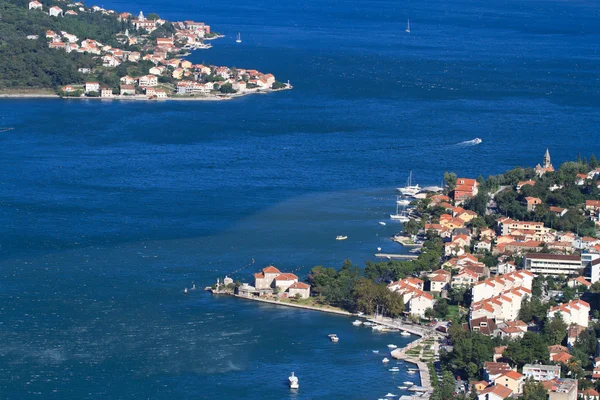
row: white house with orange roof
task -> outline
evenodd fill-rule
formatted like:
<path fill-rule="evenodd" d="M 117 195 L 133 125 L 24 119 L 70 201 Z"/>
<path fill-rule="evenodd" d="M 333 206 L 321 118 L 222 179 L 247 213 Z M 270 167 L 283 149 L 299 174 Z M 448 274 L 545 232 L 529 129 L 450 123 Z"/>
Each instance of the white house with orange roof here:
<path fill-rule="evenodd" d="M 29 10 L 42 10 L 43 8 L 42 3 L 41 3 L 38 1 L 34 0 L 29 2 L 28 7 Z"/>
<path fill-rule="evenodd" d="M 490 278 L 475 284 L 472 289 L 472 301 L 475 302 L 500 295 L 515 288 L 524 288 L 531 292 L 533 280 L 533 275 L 530 271 L 520 270 L 502 275 L 498 275 L 494 278 Z"/>
<path fill-rule="evenodd" d="M 561 304 L 558 305 L 549 309 L 547 313 L 548 318 L 552 320 L 560 313 L 564 321 L 568 325 L 575 324 L 584 327 L 588 327 L 589 322 L 590 304 L 581 300 L 571 300 L 570 302 Z"/>
<path fill-rule="evenodd" d="M 278 269 L 273 266 L 267 266 L 269 267 L 263 268 L 261 272 L 254 274 L 255 281 L 254 286 L 257 289 L 270 289 L 276 277 L 282 273 Z"/>
<path fill-rule="evenodd" d="M 286 291 L 291 285 L 297 282 L 298 282 L 298 278 L 295 274 L 291 273 L 281 273 L 281 274 L 277 276 L 274 280 L 275 288 L 280 290 L 278 292 L 282 293 Z"/>
<path fill-rule="evenodd" d="M 570 278 L 567 283 L 568 286 L 572 288 L 576 288 L 580 286 L 583 286 L 587 289 L 593 285 L 582 276 L 579 276 L 575 278 Z"/>
<path fill-rule="evenodd" d="M 478 400 L 504 400 L 512 395 L 512 390 L 504 386 L 498 385 L 491 385 L 478 393 Z"/>
<path fill-rule="evenodd" d="M 526 196 L 525 199 L 526 206 L 528 211 L 531 212 L 535 210 L 536 206 L 542 204 L 542 200 L 539 198 L 530 196 Z"/>
<path fill-rule="evenodd" d="M 443 269 L 440 269 L 433 272 L 428 276 L 430 280 L 430 292 L 440 293 L 449 289 L 451 278 L 451 273 Z"/>
<path fill-rule="evenodd" d="M 530 186 L 535 186 L 536 181 L 530 179 L 526 181 L 521 181 L 517 183 L 516 188 L 517 191 L 520 191 L 522 187 L 529 185 Z"/>
<path fill-rule="evenodd" d="M 63 11 L 60 7 L 56 6 L 54 6 L 49 9 L 49 15 L 54 17 L 63 16 Z"/>
<path fill-rule="evenodd" d="M 494 384 L 498 386 L 503 386 L 511 390 L 516 394 L 521 394 L 523 390 L 523 386 L 525 377 L 521 374 L 516 371 L 512 370 L 503 373 L 499 376 L 494 379 Z"/>
<path fill-rule="evenodd" d="M 451 288 L 462 287 L 469 287 L 475 284 L 478 280 L 478 274 L 468 269 L 464 269 L 459 273 L 451 278 Z"/>
<path fill-rule="evenodd" d="M 544 235 L 551 229 L 545 227 L 543 222 L 519 221 L 513 220 L 510 218 L 506 218 L 502 217 L 497 221 L 499 230 L 501 233 L 501 235 L 511 235 L 511 232 L 516 230 L 523 231 L 532 231 L 533 233 L 532 239 L 539 241 L 543 240 Z"/>
<path fill-rule="evenodd" d="M 139 86 L 146 86 L 144 87 L 150 86 L 154 86 L 158 85 L 158 80 L 156 76 L 152 75 L 147 75 L 140 77 L 138 81 Z"/>
<path fill-rule="evenodd" d="M 453 191 L 453 197 L 455 204 L 459 204 L 468 199 L 472 198 L 478 194 L 478 183 L 475 179 L 463 178 L 458 178 L 456 181 L 456 185 Z"/>

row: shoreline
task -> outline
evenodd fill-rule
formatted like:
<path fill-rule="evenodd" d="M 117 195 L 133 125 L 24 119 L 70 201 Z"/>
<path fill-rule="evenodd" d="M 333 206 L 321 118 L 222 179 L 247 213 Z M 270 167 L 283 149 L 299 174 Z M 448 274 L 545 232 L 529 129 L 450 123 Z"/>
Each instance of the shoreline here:
<path fill-rule="evenodd" d="M 434 390 L 431 384 L 431 380 L 429 368 L 427 364 L 419 359 L 406 355 L 406 352 L 419 345 L 428 338 L 433 337 L 437 339 L 440 335 L 434 329 L 430 329 L 419 326 L 414 326 L 391 320 L 390 323 L 381 317 L 358 316 L 358 314 L 348 312 L 348 311 L 329 309 L 283 302 L 252 297 L 243 296 L 231 293 L 211 293 L 214 294 L 225 294 L 242 299 L 270 304 L 301 309 L 312 311 L 318 311 L 345 316 L 352 316 L 364 318 L 373 323 L 391 328 L 404 330 L 420 338 L 411 342 L 402 348 L 396 349 L 390 352 L 390 356 L 395 359 L 404 361 L 415 365 L 419 369 L 420 386 L 415 386 L 407 389 L 412 392 L 424 393 L 418 398 L 427 399 Z"/>
<path fill-rule="evenodd" d="M 0 99 L 40 99 L 44 98 L 49 99 L 74 100 L 91 100 L 144 101 L 225 101 L 257 94 L 268 94 L 287 90 L 291 90 L 293 86 L 279 89 L 269 89 L 265 91 L 257 91 L 224 95 L 199 96 L 195 97 L 190 96 L 186 97 L 168 97 L 159 99 L 155 98 L 149 98 L 144 95 L 134 96 L 126 96 L 116 95 L 112 97 L 88 97 L 84 96 L 78 97 L 62 97 L 58 94 L 38 93 L 16 93 L 12 94 L 6 93 L 0 93 Z"/>

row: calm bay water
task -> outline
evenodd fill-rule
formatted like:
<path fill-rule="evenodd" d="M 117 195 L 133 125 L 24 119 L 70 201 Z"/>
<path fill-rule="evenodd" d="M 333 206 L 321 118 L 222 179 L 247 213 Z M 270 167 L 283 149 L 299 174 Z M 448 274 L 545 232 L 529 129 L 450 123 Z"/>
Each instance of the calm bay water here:
<path fill-rule="evenodd" d="M 370 350 L 386 351 L 387 343 L 401 345 L 411 340 L 351 326 L 347 318 L 257 304 L 195 292 L 185 297 L 180 291 L 194 281 L 201 287 L 228 272 L 241 281 L 268 262 L 304 277 L 313 265 L 339 266 L 348 257 L 361 266 L 381 246 L 385 252 L 403 251 L 385 239 L 398 230 L 398 224 L 379 225 L 393 209 L 394 188 L 404 183 L 410 169 L 420 184 L 439 184 L 446 169 L 468 176 L 495 174 L 515 165 L 534 166 L 549 146 L 555 164 L 578 155 L 600 154 L 599 11 L 597 3 L 560 1 L 425 2 L 419 4 L 377 1 L 236 1 L 182 2 L 176 7 L 164 0 L 103 2 L 103 6 L 131 12 L 158 12 L 163 18 L 204 20 L 228 37 L 215 42 L 213 49 L 192 54 L 191 61 L 260 69 L 296 86 L 292 91 L 216 103 L 200 102 L 129 103 L 88 101 L 0 100 L 0 127 L 15 127 L 1 134 L 0 229 L 0 397 L 8 399 L 137 399 L 208 398 L 375 399 L 389 392 L 402 394 L 395 386 L 411 378 L 404 370 L 394 376 Z M 284 381 L 292 370 L 300 377 L 301 390 L 291 394 Z M 342 338 L 336 346 L 325 338 L 333 331 Z M 484 139 L 477 147 L 463 143 L 477 137 Z M 340 233 L 350 236 L 344 243 L 333 240 Z M 242 33 L 243 44 L 233 43 L 237 31 Z M 409 16 L 413 33 L 403 33 Z"/>

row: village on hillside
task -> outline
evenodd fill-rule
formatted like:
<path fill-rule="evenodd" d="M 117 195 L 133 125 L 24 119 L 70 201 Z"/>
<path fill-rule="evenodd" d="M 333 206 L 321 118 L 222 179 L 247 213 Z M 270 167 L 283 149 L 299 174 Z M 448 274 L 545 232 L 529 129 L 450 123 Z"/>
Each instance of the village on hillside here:
<path fill-rule="evenodd" d="M 53 18 L 76 18 L 85 13 L 96 13 L 112 17 L 125 28 L 113 38 L 128 50 L 112 45 L 102 43 L 90 37 L 80 38 L 70 32 L 46 30 L 45 35 L 49 48 L 70 53 L 94 55 L 95 65 L 80 67 L 77 72 L 91 76 L 84 84 L 71 84 L 60 87 L 59 94 L 64 97 L 94 97 L 120 99 L 161 99 L 170 98 L 193 99 L 224 99 L 254 93 L 261 93 L 292 88 L 290 84 L 278 82 L 273 74 L 260 72 L 256 70 L 222 66 L 195 64 L 182 58 L 194 50 L 212 48 L 205 41 L 223 37 L 211 31 L 211 27 L 202 22 L 188 21 L 169 22 L 153 14 L 146 17 L 142 11 L 136 16 L 126 12 L 120 13 L 97 6 L 87 7 L 82 3 L 56 0 L 65 4 L 48 7 L 36 0 L 28 2 L 28 11 L 44 13 Z M 110 76 L 109 83 L 101 83 L 92 76 Z M 33 33 L 26 38 L 38 41 L 39 35 Z"/>
<path fill-rule="evenodd" d="M 460 178 L 449 172 L 443 193 L 426 193 L 413 198 L 410 222 L 403 223 L 403 232 L 397 235 L 407 238 L 418 257 L 414 260 L 369 262 L 362 273 L 348 262 L 340 269 L 314 267 L 305 284 L 294 274 L 269 266 L 254 275 L 254 283 L 234 284 L 230 278 L 229 284 L 240 296 L 286 300 L 303 304 L 323 304 L 369 315 L 384 312 L 391 318 L 431 326 L 448 335 L 446 344 L 442 344 L 435 367 L 440 377 L 432 383 L 440 393 L 489 400 L 523 397 L 529 399 L 572 400 L 577 399 L 598 400 L 600 385 L 600 341 L 597 337 L 600 320 L 600 163 L 594 158 L 565 163 L 556 171 L 547 150 L 541 163 L 534 168 L 518 168 L 488 179 Z M 433 392 L 431 398 L 450 398 Z M 398 298 L 402 306 L 396 310 L 393 305 Z"/>

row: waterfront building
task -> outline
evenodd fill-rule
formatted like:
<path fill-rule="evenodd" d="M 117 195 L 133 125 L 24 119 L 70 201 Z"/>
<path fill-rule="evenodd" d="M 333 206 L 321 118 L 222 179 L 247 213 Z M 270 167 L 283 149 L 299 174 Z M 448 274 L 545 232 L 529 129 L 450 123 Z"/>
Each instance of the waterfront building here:
<path fill-rule="evenodd" d="M 523 268 L 535 274 L 550 275 L 567 275 L 574 274 L 579 275 L 583 268 L 580 256 L 572 255 L 562 255 L 539 253 L 527 253 L 524 258 Z"/>
<path fill-rule="evenodd" d="M 475 302 L 501 295 L 513 289 L 524 288 L 530 293 L 533 281 L 533 274 L 528 271 L 520 270 L 502 275 L 498 275 L 494 278 L 490 278 L 475 284 L 472 289 L 472 301 Z"/>
<path fill-rule="evenodd" d="M 85 90 L 85 93 L 96 92 L 98 92 L 99 94 L 100 88 L 100 84 L 97 82 L 86 82 L 84 86 Z"/>
<path fill-rule="evenodd" d="M 556 378 L 560 378 L 561 368 L 559 365 L 553 365 L 531 364 L 527 364 L 523 366 L 522 372 L 524 376 L 528 379 L 532 379 L 536 381 L 544 381 L 551 380 Z"/>
<path fill-rule="evenodd" d="M 453 199 L 457 205 L 461 204 L 462 202 L 475 196 L 478 194 L 478 183 L 475 179 L 463 178 L 458 178 L 456 181 L 456 186 L 452 193 Z"/>
<path fill-rule="evenodd" d="M 158 85 L 158 80 L 156 76 L 152 75 L 147 75 L 140 77 L 138 81 L 139 86 L 143 86 L 145 87 L 150 86 L 154 86 Z"/>
<path fill-rule="evenodd" d="M 289 297 L 294 297 L 298 295 L 300 295 L 301 298 L 305 299 L 309 297 L 310 295 L 310 285 L 306 284 L 302 282 L 294 282 L 288 289 Z"/>
<path fill-rule="evenodd" d="M 134 95 L 136 94 L 135 90 L 135 86 L 126 84 L 122 84 L 124 85 L 120 85 L 120 94 L 123 95 Z"/>
<path fill-rule="evenodd" d="M 103 87 L 102 87 L 100 92 L 100 96 L 104 98 L 113 97 L 112 88 L 110 88 L 105 86 Z"/>

